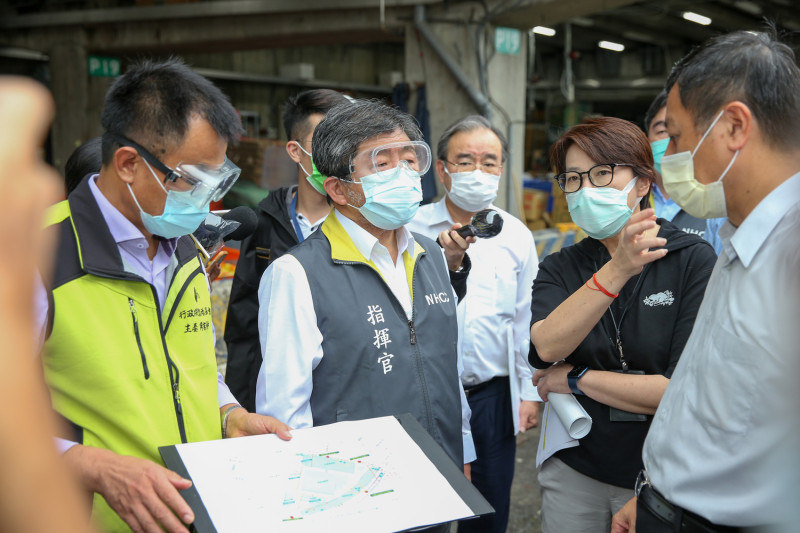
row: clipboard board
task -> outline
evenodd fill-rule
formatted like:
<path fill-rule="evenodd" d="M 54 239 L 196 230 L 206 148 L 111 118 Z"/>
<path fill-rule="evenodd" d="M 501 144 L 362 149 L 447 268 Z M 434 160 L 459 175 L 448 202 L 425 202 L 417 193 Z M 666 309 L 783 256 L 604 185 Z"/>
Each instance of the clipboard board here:
<path fill-rule="evenodd" d="M 393 416 L 399 423 L 402 428 L 430 461 L 475 517 L 493 513 L 494 509 L 464 475 L 462 468 L 454 464 L 447 454 L 410 413 Z M 195 514 L 195 520 L 189 531 L 200 533 L 218 533 L 207 508 L 187 467 L 184 462 L 176 445 L 158 447 L 159 451 L 166 466 L 183 477 L 192 480 L 193 484 L 190 488 L 180 492 Z"/>

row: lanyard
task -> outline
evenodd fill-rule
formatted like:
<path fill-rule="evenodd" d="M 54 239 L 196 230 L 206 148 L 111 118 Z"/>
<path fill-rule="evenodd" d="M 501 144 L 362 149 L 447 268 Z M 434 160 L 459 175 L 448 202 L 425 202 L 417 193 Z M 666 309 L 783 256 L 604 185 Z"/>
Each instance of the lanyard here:
<path fill-rule="evenodd" d="M 633 303 L 636 299 L 637 290 L 643 278 L 644 270 L 639 274 L 631 296 L 628 300 L 622 312 L 618 323 L 610 304 L 608 309 L 615 331 L 616 336 L 615 343 L 619 356 L 623 372 L 627 373 L 629 370 L 627 361 L 625 359 L 621 339 L 621 329 L 622 321 Z M 595 264 L 595 271 L 598 270 L 596 262 Z M 620 288 L 620 293 L 623 291 Z"/>
<path fill-rule="evenodd" d="M 304 241 L 304 237 L 297 219 L 296 211 L 297 197 L 297 193 L 295 193 L 290 204 L 290 212 L 291 218 L 297 237 L 299 243 L 302 243 Z"/>

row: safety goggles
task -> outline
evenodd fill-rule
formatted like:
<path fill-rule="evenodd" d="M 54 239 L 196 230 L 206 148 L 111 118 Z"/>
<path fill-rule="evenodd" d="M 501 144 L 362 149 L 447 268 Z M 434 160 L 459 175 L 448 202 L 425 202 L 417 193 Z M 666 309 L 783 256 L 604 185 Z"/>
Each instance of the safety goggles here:
<path fill-rule="evenodd" d="M 360 152 L 352 160 L 350 164 L 350 175 L 357 171 L 363 175 L 377 174 L 382 177 L 393 174 L 395 169 L 402 164 L 422 175 L 427 172 L 431 164 L 431 149 L 424 141 L 400 141 L 383 145 Z"/>
<path fill-rule="evenodd" d="M 189 202 L 197 207 L 202 207 L 213 201 L 218 201 L 227 193 L 236 181 L 241 173 L 241 169 L 226 157 L 224 162 L 216 167 L 203 164 L 193 164 L 181 162 L 173 169 L 167 166 L 142 146 L 122 135 L 114 134 L 113 136 L 120 145 L 134 148 L 147 163 L 165 175 L 164 184 L 166 189 L 182 193 Z"/>

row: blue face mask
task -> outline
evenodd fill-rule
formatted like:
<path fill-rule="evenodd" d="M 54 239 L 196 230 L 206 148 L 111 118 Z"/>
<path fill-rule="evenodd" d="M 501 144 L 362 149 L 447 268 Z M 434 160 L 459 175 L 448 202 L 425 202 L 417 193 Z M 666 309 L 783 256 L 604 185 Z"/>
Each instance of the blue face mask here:
<path fill-rule="evenodd" d="M 420 174 L 401 162 L 393 174 L 387 175 L 371 174 L 360 179 L 366 202 L 361 207 L 351 206 L 358 210 L 369 222 L 380 229 L 393 230 L 401 227 L 407 224 L 413 219 L 422 200 L 422 192 Z"/>
<path fill-rule="evenodd" d="M 203 207 L 199 208 L 189 202 L 191 191 L 182 192 L 171 190 L 167 191 L 153 171 L 149 164 L 144 161 L 153 176 L 167 195 L 163 213 L 157 217 L 147 213 L 142 209 L 129 184 L 128 187 L 139 210 L 143 225 L 151 234 L 166 238 L 174 238 L 189 234 L 195 231 L 205 219 L 210 209 L 210 204 L 206 203 Z"/>
<path fill-rule="evenodd" d="M 664 138 L 650 143 L 654 158 L 654 167 L 657 172 L 661 175 L 661 160 L 665 153 L 669 143 L 669 138 Z"/>
<path fill-rule="evenodd" d="M 638 179 L 634 178 L 621 190 L 609 186 L 600 188 L 584 187 L 573 193 L 565 194 L 572 220 L 576 224 L 590 236 L 599 240 L 607 238 L 617 234 L 626 224 L 633 212 L 628 205 L 628 195 Z"/>

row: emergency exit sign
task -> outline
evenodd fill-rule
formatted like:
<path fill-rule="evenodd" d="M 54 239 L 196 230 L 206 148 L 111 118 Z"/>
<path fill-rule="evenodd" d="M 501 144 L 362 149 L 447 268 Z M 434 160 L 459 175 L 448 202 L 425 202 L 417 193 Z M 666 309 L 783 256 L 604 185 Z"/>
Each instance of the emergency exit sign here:
<path fill-rule="evenodd" d="M 115 77 L 121 75 L 121 63 L 119 59 L 109 57 L 93 56 L 88 56 L 88 68 L 90 76 L 99 77 Z"/>
<path fill-rule="evenodd" d="M 504 27 L 497 27 L 494 34 L 495 38 L 495 49 L 498 53 L 510 55 L 516 55 L 519 53 L 521 45 L 521 33 L 519 29 Z"/>

